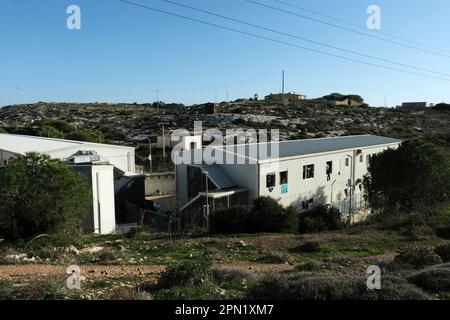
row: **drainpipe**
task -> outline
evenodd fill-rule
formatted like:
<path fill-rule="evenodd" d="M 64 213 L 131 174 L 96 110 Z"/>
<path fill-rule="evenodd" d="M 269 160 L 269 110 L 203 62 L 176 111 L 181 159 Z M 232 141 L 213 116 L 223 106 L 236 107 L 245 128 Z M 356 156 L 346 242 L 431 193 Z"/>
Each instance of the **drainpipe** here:
<path fill-rule="evenodd" d="M 206 183 L 205 188 L 206 186 L 206 225 L 208 232 L 209 230 L 209 215 L 210 211 L 209 208 L 208 189 L 208 172 L 204 172 L 205 176 Z"/>
<path fill-rule="evenodd" d="M 334 186 L 337 181 L 336 179 L 332 182 L 331 187 L 331 204 L 335 203 L 334 202 L 333 200 L 334 192 Z"/>
<path fill-rule="evenodd" d="M 355 175 L 354 166 L 354 161 L 355 151 L 353 151 L 353 155 L 345 155 L 350 158 L 351 162 L 350 171 L 350 193 L 349 212 L 349 224 L 351 224 L 352 218 L 352 203 L 353 197 L 354 179 L 354 173 Z"/>

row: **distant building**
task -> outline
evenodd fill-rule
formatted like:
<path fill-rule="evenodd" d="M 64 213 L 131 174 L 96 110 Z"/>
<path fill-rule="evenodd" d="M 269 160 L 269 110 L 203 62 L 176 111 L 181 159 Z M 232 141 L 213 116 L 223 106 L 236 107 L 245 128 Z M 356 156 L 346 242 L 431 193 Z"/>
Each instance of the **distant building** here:
<path fill-rule="evenodd" d="M 411 110 L 419 110 L 424 109 L 427 107 L 427 103 L 425 102 L 406 102 L 402 103 L 402 108 L 408 109 Z"/>
<path fill-rule="evenodd" d="M 363 106 L 367 106 L 367 104 L 363 103 L 360 102 L 349 98 L 346 98 L 342 100 L 335 100 L 329 101 L 332 105 L 339 106 L 353 106 L 358 107 Z"/>
<path fill-rule="evenodd" d="M 209 114 L 215 114 L 220 113 L 220 105 L 216 103 L 206 103 L 203 108 L 204 108 L 204 113 Z"/>
<path fill-rule="evenodd" d="M 304 100 L 306 99 L 306 95 L 305 95 L 298 93 L 293 92 L 293 93 L 287 92 L 289 93 L 284 93 L 272 94 L 265 96 L 265 100 L 269 102 L 272 102 L 281 103 L 284 105 L 286 105 L 297 101 Z"/>

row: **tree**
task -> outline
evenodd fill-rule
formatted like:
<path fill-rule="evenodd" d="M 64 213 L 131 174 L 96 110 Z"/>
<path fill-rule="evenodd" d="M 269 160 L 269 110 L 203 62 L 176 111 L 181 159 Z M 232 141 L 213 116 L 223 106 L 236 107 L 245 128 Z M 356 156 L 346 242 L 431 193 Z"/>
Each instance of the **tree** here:
<path fill-rule="evenodd" d="M 425 204 L 430 205 L 446 199 L 450 191 L 450 162 L 448 156 L 432 144 L 418 139 L 413 139 L 402 143 L 397 150 L 388 149 L 381 153 L 372 157 L 368 169 L 369 173 L 364 180 L 365 189 L 372 207 L 378 209 L 382 209 L 386 210 L 400 208 L 409 212 L 415 211 L 419 205 Z"/>
<path fill-rule="evenodd" d="M 86 180 L 59 160 L 53 159 L 46 155 L 30 153 L 12 161 L 8 167 L 0 170 L 0 233 L 7 238 L 13 239 L 22 238 L 27 238 L 44 233 L 50 233 L 79 228 L 81 221 L 89 212 L 90 194 Z"/>

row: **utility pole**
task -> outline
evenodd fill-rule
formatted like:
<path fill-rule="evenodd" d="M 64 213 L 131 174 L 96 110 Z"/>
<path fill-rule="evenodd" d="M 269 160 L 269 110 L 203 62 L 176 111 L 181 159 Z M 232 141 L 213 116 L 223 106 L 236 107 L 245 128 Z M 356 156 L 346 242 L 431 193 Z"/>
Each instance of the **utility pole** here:
<path fill-rule="evenodd" d="M 349 208 L 349 225 L 351 225 L 352 217 L 352 202 L 353 198 L 354 178 L 354 162 L 355 152 L 353 152 L 353 155 L 345 155 L 351 160 L 350 167 L 350 175 L 349 184 L 350 192 L 349 197 L 350 195 Z"/>
<path fill-rule="evenodd" d="M 209 232 L 209 218 L 210 210 L 209 206 L 208 191 L 209 193 L 208 186 L 209 179 L 208 176 L 208 172 L 205 172 L 205 181 L 206 199 L 205 215 L 206 221 L 206 227 Z"/>
<path fill-rule="evenodd" d="M 285 88 L 285 72 L 286 71 L 282 70 L 282 95 L 284 98 Z"/>
<path fill-rule="evenodd" d="M 159 113 L 159 90 L 155 90 L 156 95 L 157 99 L 156 97 L 157 110 L 158 115 Z"/>
<path fill-rule="evenodd" d="M 152 153 L 151 138 L 147 138 L 147 139 L 149 142 L 149 157 L 148 155 L 150 170 L 150 174 L 152 174 Z"/>
<path fill-rule="evenodd" d="M 163 152 L 163 162 L 164 170 L 166 170 L 166 145 L 165 140 L 166 142 L 165 131 L 165 125 L 168 123 L 161 123 L 162 129 L 162 134 Z"/>

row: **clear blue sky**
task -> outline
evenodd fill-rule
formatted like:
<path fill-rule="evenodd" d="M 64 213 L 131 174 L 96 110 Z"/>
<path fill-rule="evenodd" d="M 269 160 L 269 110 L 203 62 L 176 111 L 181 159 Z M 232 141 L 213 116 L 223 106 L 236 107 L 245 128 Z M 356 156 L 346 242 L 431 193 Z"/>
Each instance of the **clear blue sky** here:
<path fill-rule="evenodd" d="M 385 95 L 389 106 L 405 101 L 418 101 L 427 99 L 431 102 L 450 101 L 450 82 L 418 77 L 325 56 L 202 25 L 127 5 L 115 0 L 1 0 L 0 7 L 0 106 L 17 103 L 16 87 L 20 85 L 19 103 L 29 103 L 41 101 L 76 102 L 151 102 L 157 99 L 155 90 L 159 90 L 161 100 L 168 102 L 197 103 L 214 100 L 216 90 L 218 102 L 226 99 L 227 90 L 231 99 L 280 91 L 281 69 L 286 70 L 286 90 L 301 92 L 312 98 L 335 92 L 361 94 L 371 105 L 384 105 Z M 242 0 L 174 0 L 182 3 L 348 49 L 450 74 L 450 58 L 436 56 L 353 34 L 256 6 Z M 450 52 L 450 2 L 446 0 L 340 0 L 284 0 L 293 3 L 365 26 L 367 17 L 366 8 L 372 4 L 380 5 L 382 12 L 382 31 L 434 46 Z M 157 0 L 129 0 L 136 2 L 309 47 L 328 51 L 332 50 L 273 34 L 177 7 Z M 72 4 L 80 5 L 82 12 L 82 30 L 67 30 L 66 25 L 66 8 Z M 283 6 L 270 0 L 257 0 L 278 7 Z M 283 7 L 288 10 L 297 11 L 293 8 Z"/>

